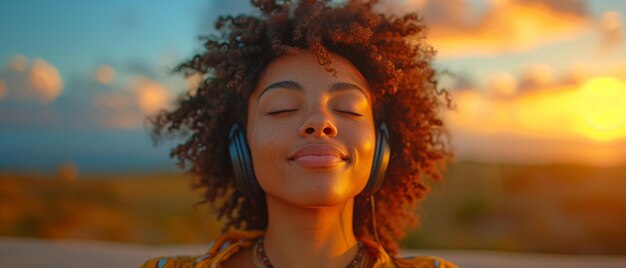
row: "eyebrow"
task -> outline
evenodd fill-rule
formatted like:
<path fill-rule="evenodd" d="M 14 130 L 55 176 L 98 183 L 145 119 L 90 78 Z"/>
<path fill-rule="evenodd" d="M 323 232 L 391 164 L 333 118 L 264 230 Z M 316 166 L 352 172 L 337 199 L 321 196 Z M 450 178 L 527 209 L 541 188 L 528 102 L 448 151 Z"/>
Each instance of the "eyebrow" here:
<path fill-rule="evenodd" d="M 262 95 L 271 90 L 274 89 L 280 88 L 292 90 L 303 91 L 303 86 L 299 83 L 295 81 L 291 80 L 283 80 L 285 81 L 281 81 L 273 83 L 266 87 L 259 95 L 257 99 L 257 102 L 261 97 Z"/>
<path fill-rule="evenodd" d="M 357 90 L 361 92 L 368 100 L 369 98 L 364 89 L 355 84 L 344 82 L 339 82 L 334 84 L 329 88 L 330 93 L 331 92 L 343 91 L 348 90 Z"/>
<path fill-rule="evenodd" d="M 291 80 L 285 80 L 283 81 L 275 82 L 264 88 L 262 92 L 258 95 L 257 102 L 261 97 L 262 95 L 269 91 L 274 89 L 281 88 L 290 90 L 303 91 L 304 87 L 299 83 L 295 81 Z M 349 90 L 357 90 L 361 92 L 365 97 L 369 99 L 368 95 L 366 93 L 362 88 L 357 85 L 351 83 L 343 82 L 336 82 L 329 88 L 329 92 L 335 92 Z"/>

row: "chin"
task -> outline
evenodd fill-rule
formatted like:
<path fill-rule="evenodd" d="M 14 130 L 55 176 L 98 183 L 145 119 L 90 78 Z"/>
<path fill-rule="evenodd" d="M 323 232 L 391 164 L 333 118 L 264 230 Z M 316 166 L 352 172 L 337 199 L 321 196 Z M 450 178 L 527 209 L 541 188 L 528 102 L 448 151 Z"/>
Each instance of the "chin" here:
<path fill-rule="evenodd" d="M 354 196 L 350 196 L 326 195 L 321 194 L 319 195 L 312 195 L 305 198 L 300 197 L 298 200 L 293 200 L 292 204 L 293 203 L 303 207 L 317 208 L 338 206 L 354 198 Z"/>
<path fill-rule="evenodd" d="M 287 193 L 285 193 L 287 201 L 302 207 L 328 207 L 341 205 L 348 201 L 352 200 L 359 192 L 354 189 L 347 189 L 341 185 L 331 185 L 319 184 L 314 187 L 294 187 Z"/>
<path fill-rule="evenodd" d="M 272 179 L 262 179 L 258 181 L 267 194 L 288 203 L 302 207 L 328 207 L 341 205 L 353 199 L 365 186 L 367 180 L 354 180 L 355 174 L 347 174 L 340 171 L 328 171 L 320 170 L 316 172 L 299 172 L 291 174 L 282 174 L 282 180 Z M 269 176 L 264 176 L 260 178 L 272 178 Z"/>

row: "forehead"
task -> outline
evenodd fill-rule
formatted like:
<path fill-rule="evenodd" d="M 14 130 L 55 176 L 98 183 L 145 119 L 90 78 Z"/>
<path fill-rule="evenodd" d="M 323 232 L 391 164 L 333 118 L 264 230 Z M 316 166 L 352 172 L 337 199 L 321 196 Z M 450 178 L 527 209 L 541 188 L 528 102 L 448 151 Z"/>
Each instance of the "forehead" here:
<path fill-rule="evenodd" d="M 331 88 L 333 84 L 342 83 L 347 83 L 356 85 L 362 89 L 369 99 L 370 89 L 366 80 L 356 67 L 346 59 L 337 54 L 331 53 L 328 54 L 332 61 L 331 67 L 336 70 L 336 75 L 326 70 L 324 66 L 320 65 L 317 56 L 308 50 L 302 50 L 296 54 L 282 56 L 274 60 L 266 67 L 261 76 L 255 90 L 252 95 L 258 97 L 267 86 L 280 81 L 294 81 L 303 85 L 306 90 L 318 90 Z"/>

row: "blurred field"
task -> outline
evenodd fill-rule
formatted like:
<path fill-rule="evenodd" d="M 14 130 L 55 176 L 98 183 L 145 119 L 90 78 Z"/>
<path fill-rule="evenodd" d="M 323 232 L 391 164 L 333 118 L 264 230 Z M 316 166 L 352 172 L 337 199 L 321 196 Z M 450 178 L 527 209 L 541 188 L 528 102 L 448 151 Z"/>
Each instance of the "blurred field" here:
<path fill-rule="evenodd" d="M 184 175 L 176 174 L 114 174 L 80 175 L 76 181 L 65 181 L 54 175 L 34 174 L 0 174 L 0 209 L 1 213 L 0 236 L 21 236 L 55 238 L 90 239 L 146 243 L 189 243 L 210 241 L 220 230 L 219 224 L 208 217 L 208 205 L 193 206 L 200 200 L 200 193 L 191 191 L 192 178 Z"/>
<path fill-rule="evenodd" d="M 444 183 L 437 185 L 422 206 L 423 228 L 406 239 L 406 246 L 412 248 L 448 248 L 506 250 L 528 252 L 579 254 L 626 254 L 626 194 L 626 167 L 598 168 L 579 166 L 536 166 L 490 165 L 471 163 L 460 163 L 451 166 Z"/>
<path fill-rule="evenodd" d="M 422 205 L 422 228 L 408 237 L 404 243 L 407 248 L 430 249 L 479 249 L 578 254 L 626 254 L 626 195 L 622 194 L 626 186 L 626 168 L 597 168 L 574 166 L 529 166 L 491 165 L 463 162 L 451 166 L 444 183 L 433 185 L 433 192 Z M 193 206 L 200 200 L 200 193 L 191 191 L 192 177 L 179 174 L 77 174 L 70 176 L 61 172 L 57 174 L 0 173 L 0 236 L 89 239 L 152 244 L 163 243 L 200 243 L 210 241 L 219 233 L 220 224 L 210 217 L 208 205 Z"/>

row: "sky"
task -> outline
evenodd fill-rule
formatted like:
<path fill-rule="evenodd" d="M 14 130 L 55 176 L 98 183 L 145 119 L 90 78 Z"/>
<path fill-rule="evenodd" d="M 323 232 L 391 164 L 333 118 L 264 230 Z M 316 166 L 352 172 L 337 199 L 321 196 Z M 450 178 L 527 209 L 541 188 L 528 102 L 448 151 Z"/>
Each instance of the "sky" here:
<path fill-rule="evenodd" d="M 170 73 L 174 65 L 201 50 L 199 35 L 211 33 L 213 22 L 218 15 L 251 11 L 246 1 L 187 0 L 173 1 L 68 1 L 9 1 L 0 1 L 0 147 L 0 170 L 32 170 L 53 171 L 62 163 L 71 162 L 84 171 L 172 170 L 176 167 L 167 154 L 172 143 L 154 147 L 145 124 L 145 116 L 171 105 L 176 96 L 192 88 L 195 81 Z M 440 84 L 454 96 L 455 111 L 444 112 L 458 160 L 528 164 L 580 164 L 602 166 L 626 164 L 626 45 L 624 23 L 626 0 L 382 0 L 376 7 L 379 12 L 398 15 L 415 11 L 422 15 L 429 28 L 427 40 L 438 52 L 433 64 L 441 71 Z"/>

